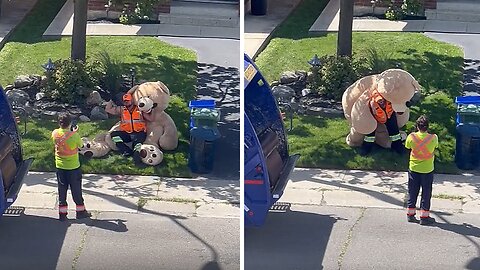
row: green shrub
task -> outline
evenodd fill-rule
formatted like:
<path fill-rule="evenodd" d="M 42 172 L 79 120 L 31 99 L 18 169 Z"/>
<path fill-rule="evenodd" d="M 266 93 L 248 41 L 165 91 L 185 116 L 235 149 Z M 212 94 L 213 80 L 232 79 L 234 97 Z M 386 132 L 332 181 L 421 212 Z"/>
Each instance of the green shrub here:
<path fill-rule="evenodd" d="M 141 20 L 148 20 L 152 17 L 154 9 L 157 4 L 161 2 L 161 0 L 115 0 L 113 1 L 109 1 L 109 5 L 123 5 L 122 12 L 119 19 L 122 24 L 133 24 L 137 23 Z"/>
<path fill-rule="evenodd" d="M 413 15 L 422 15 L 423 13 L 423 5 L 421 1 L 417 0 L 404 0 L 403 4 L 402 4 L 401 8 L 404 13 L 404 14 Z"/>
<path fill-rule="evenodd" d="M 389 20 L 394 20 L 394 21 L 398 20 L 402 20 L 405 16 L 405 15 L 402 9 L 396 6 L 393 6 L 393 5 L 389 7 L 385 13 L 385 17 Z"/>
<path fill-rule="evenodd" d="M 355 62 L 351 57 L 345 56 L 323 56 L 321 59 L 322 67 L 319 71 L 319 76 L 318 85 L 310 85 L 311 88 L 326 98 L 333 99 L 338 101 L 341 100 L 344 90 L 358 79 L 359 75 L 358 71 L 361 67 L 358 62 Z"/>
<path fill-rule="evenodd" d="M 79 105 L 83 105 L 86 99 L 92 91 L 92 90 L 98 83 L 98 79 L 102 73 L 98 68 L 98 63 L 85 63 L 80 60 L 69 60 L 58 60 L 54 62 L 55 70 L 51 73 L 47 74 L 48 81 L 44 90 L 47 97 L 51 98 L 58 101 Z"/>
<path fill-rule="evenodd" d="M 366 71 L 361 72 L 361 75 L 366 76 L 364 75 L 378 74 L 388 69 L 393 68 L 400 68 L 400 64 L 393 61 L 393 52 L 388 53 L 384 51 L 379 51 L 374 48 L 367 49 L 365 54 L 361 61 L 365 63 L 366 67 Z"/>
<path fill-rule="evenodd" d="M 105 51 L 98 54 L 99 62 L 101 66 L 102 71 L 102 75 L 99 79 L 99 86 L 104 90 L 106 94 L 111 95 L 109 96 L 113 97 L 124 89 L 121 89 L 123 80 L 122 75 L 122 69 L 119 63 L 116 59 L 112 59 L 109 54 Z"/>

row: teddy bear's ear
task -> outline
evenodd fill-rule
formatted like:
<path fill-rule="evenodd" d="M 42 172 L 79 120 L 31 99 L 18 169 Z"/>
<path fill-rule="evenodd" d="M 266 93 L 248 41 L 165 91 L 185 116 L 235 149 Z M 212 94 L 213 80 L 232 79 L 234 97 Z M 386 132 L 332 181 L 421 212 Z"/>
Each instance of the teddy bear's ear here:
<path fill-rule="evenodd" d="M 159 81 L 156 82 L 158 83 L 160 88 L 162 91 L 163 92 L 168 95 L 170 95 L 170 92 L 168 88 L 163 82 Z"/>
<path fill-rule="evenodd" d="M 139 88 L 139 85 L 136 85 L 130 89 L 127 93 L 132 94 Z"/>

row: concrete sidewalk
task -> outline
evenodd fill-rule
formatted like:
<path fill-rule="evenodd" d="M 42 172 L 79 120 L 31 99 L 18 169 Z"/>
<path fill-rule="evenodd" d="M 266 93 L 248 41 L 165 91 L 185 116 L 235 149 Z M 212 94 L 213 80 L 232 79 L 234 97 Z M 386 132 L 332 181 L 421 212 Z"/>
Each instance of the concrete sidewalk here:
<path fill-rule="evenodd" d="M 245 52 L 253 59 L 255 59 L 268 43 L 271 35 L 278 25 L 282 23 L 301 1 L 299 0 L 270 0 L 268 4 L 268 10 L 266 15 L 262 16 L 255 16 L 250 13 L 246 14 L 244 18 L 244 32 L 243 34 L 245 42 Z"/>
<path fill-rule="evenodd" d="M 0 2 L 2 6 L 0 17 L 0 48 L 2 48 L 6 41 L 8 37 L 12 32 L 20 23 L 33 7 L 36 4 L 37 0 L 11 0 Z"/>
<path fill-rule="evenodd" d="M 83 187 L 85 203 L 88 210 L 97 211 L 113 211 L 135 213 L 152 211 L 187 216 L 239 217 L 239 210 L 240 192 L 239 181 L 213 180 L 202 178 L 186 179 L 151 176 L 104 175 L 84 174 L 83 179 Z M 55 173 L 30 172 L 25 179 L 18 198 L 14 205 L 29 208 L 56 209 L 58 204 L 57 197 L 57 182 Z M 75 205 L 69 193 L 68 200 L 70 209 L 74 211 Z"/>
<path fill-rule="evenodd" d="M 394 32 L 434 32 L 457 33 L 480 33 L 480 23 L 433 20 L 412 20 L 394 21 L 375 19 L 353 19 L 353 31 L 371 31 Z M 319 17 L 310 29 L 310 32 L 337 32 L 339 23 L 340 0 L 331 0 L 325 8 Z"/>
<path fill-rule="evenodd" d="M 407 198 L 407 172 L 376 172 L 348 170 L 299 169 L 294 170 L 281 201 L 297 204 L 308 205 L 317 205 L 384 208 L 403 209 Z M 480 213 L 480 175 L 452 175 L 436 174 L 434 180 L 432 206 L 432 212 L 439 211 L 471 213 Z"/>
<path fill-rule="evenodd" d="M 155 24 L 148 24 L 128 25 L 108 23 L 97 23 L 93 24 L 87 24 L 87 36 L 101 36 L 105 35 L 110 36 L 169 36 L 192 37 L 229 38 L 232 39 L 239 39 L 240 35 L 239 28 L 192 25 Z M 45 37 L 71 36 L 73 28 L 73 15 L 74 11 L 73 0 L 68 0 L 46 30 L 44 34 Z"/>

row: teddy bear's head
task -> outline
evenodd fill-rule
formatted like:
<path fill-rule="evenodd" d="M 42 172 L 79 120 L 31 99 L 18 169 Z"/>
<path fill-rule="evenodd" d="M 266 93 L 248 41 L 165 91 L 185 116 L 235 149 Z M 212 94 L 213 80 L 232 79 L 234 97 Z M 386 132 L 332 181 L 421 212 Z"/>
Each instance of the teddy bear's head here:
<path fill-rule="evenodd" d="M 152 109 L 160 111 L 164 111 L 168 106 L 170 98 L 170 92 L 167 86 L 158 80 L 157 82 L 146 82 L 134 87 L 129 91 L 133 96 L 135 103 L 141 111 L 145 111 L 146 112 Z"/>
<path fill-rule="evenodd" d="M 421 87 L 414 77 L 409 73 L 403 70 L 399 69 L 389 69 L 378 75 L 377 80 L 377 91 L 386 99 L 392 103 L 392 106 L 395 112 L 400 113 L 406 112 L 411 102 L 412 97 L 414 96 L 416 92 L 419 92 Z"/>

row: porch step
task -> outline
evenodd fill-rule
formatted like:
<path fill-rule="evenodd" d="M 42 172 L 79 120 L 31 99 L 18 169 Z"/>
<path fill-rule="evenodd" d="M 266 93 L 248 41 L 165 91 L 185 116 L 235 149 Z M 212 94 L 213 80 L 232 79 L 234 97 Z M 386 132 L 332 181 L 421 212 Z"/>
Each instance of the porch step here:
<path fill-rule="evenodd" d="M 466 11 L 470 13 L 479 12 L 480 12 L 480 2 L 476 0 L 456 0 L 440 0 L 438 1 L 437 2 L 437 10 L 442 11 Z"/>
<path fill-rule="evenodd" d="M 468 22 L 480 22 L 480 12 L 466 11 L 454 11 L 432 10 L 427 10 L 426 9 L 425 14 L 428 20 L 438 20 L 447 21 Z"/>
<path fill-rule="evenodd" d="M 433 10 L 426 10 L 426 15 L 427 19 L 441 20 L 446 21 L 469 22 L 480 22 L 480 2 L 476 0 L 437 0 L 437 9 Z"/>
<path fill-rule="evenodd" d="M 212 26 L 219 27 L 238 28 L 240 20 L 239 13 L 239 8 L 237 4 L 219 2 L 177 1 L 173 1 L 170 10 L 170 14 L 159 14 L 158 18 L 160 22 L 164 24 L 187 25 Z"/>

